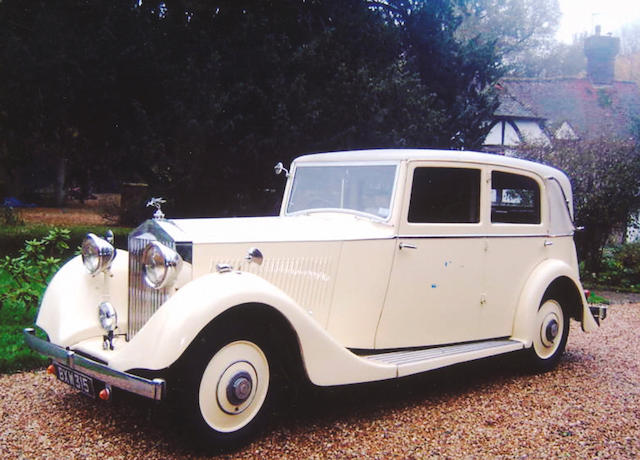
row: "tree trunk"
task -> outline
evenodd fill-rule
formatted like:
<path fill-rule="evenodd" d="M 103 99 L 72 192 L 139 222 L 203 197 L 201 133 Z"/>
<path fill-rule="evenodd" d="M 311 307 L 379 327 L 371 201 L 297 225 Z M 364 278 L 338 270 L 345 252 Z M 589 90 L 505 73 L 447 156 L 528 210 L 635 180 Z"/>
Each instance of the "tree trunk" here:
<path fill-rule="evenodd" d="M 65 188 L 64 190 L 66 175 L 66 161 L 64 157 L 60 157 L 57 159 L 56 170 L 55 193 L 55 205 L 61 208 L 64 204 L 65 198 Z"/>

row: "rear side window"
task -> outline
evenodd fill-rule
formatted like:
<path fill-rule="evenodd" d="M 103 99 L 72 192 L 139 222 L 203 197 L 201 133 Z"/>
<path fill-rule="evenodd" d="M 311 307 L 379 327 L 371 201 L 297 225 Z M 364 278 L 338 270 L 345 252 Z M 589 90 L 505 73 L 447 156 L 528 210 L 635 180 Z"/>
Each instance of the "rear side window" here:
<path fill-rule="evenodd" d="M 409 208 L 408 221 L 412 223 L 479 223 L 480 193 L 480 169 L 425 167 L 415 169 L 413 179 Z"/>
<path fill-rule="evenodd" d="M 538 183 L 533 179 L 529 177 L 520 175 L 494 171 L 492 174 L 492 192 L 491 221 L 494 223 L 539 224 L 541 222 L 540 213 L 540 189 Z"/>

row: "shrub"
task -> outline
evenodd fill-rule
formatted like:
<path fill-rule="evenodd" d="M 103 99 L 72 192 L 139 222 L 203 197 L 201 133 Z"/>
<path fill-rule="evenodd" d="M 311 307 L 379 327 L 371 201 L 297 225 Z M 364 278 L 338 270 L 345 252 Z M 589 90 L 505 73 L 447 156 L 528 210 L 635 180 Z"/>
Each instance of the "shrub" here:
<path fill-rule="evenodd" d="M 0 253 L 0 373 L 31 369 L 45 364 L 47 359 L 24 346 L 22 329 L 32 325 L 36 308 L 47 284 L 55 272 L 65 259 L 73 255 L 86 233 L 92 231 L 98 234 L 103 233 L 107 228 L 74 227 L 67 229 L 25 225 L 12 227 L 0 226 L 0 245 L 3 253 Z M 116 241 L 126 248 L 128 228 L 118 228 L 113 230 L 117 234 Z M 35 332 L 43 337 L 41 330 Z M 21 238 L 21 245 L 16 244 Z"/>
<path fill-rule="evenodd" d="M 34 239 L 39 240 L 45 237 L 51 229 L 51 226 L 45 225 L 39 225 L 28 224 L 10 227 L 0 226 L 0 260 L 5 256 L 10 256 L 15 257 L 23 247 L 25 241 Z M 103 235 L 109 227 L 101 226 L 82 225 L 68 227 L 70 237 L 68 242 L 69 248 L 63 252 L 60 256 L 63 261 L 73 256 L 87 233 L 92 232 L 98 235 Z M 118 227 L 110 228 L 114 233 L 117 247 L 126 249 L 128 234 L 131 230 L 131 228 Z"/>
<path fill-rule="evenodd" d="M 583 226 L 584 230 L 576 234 L 576 244 L 579 256 L 584 262 L 588 272 L 598 273 L 605 267 L 601 267 L 603 249 L 613 234 L 625 228 L 634 214 L 640 209 L 640 188 L 637 181 L 640 176 L 640 146 L 631 141 L 621 141 L 602 139 L 558 142 L 553 146 L 525 144 L 518 148 L 518 156 L 554 166 L 565 171 L 570 178 L 573 187 L 575 216 L 576 225 Z"/>
<path fill-rule="evenodd" d="M 603 251 L 600 274 L 585 272 L 582 276 L 586 282 L 593 286 L 612 288 L 635 292 L 640 292 L 640 242 L 636 242 L 613 247 L 606 247 Z"/>
<path fill-rule="evenodd" d="M 32 323 L 36 308 L 48 282 L 60 265 L 62 254 L 70 249 L 68 243 L 70 236 L 69 230 L 54 228 L 41 238 L 26 241 L 16 256 L 4 256 L 0 261 L 0 372 L 9 372 L 42 366 L 46 361 L 43 357 L 23 346 L 22 329 Z"/>
<path fill-rule="evenodd" d="M 610 304 L 609 300 L 601 296 L 596 294 L 592 291 L 587 299 L 587 301 L 591 304 Z"/>
<path fill-rule="evenodd" d="M 52 228 L 47 235 L 40 239 L 35 239 L 26 241 L 16 257 L 6 256 L 0 262 L 0 270 L 5 273 L 0 282 L 0 309 L 6 304 L 23 304 L 27 312 L 32 306 L 36 306 L 48 282 L 60 265 L 63 252 L 69 249 L 68 241 L 70 237 L 70 231 L 66 229 Z"/>
<path fill-rule="evenodd" d="M 19 211 L 12 207 L 11 206 L 3 205 L 0 214 L 0 223 L 6 226 L 15 226 L 25 224 L 21 218 Z"/>

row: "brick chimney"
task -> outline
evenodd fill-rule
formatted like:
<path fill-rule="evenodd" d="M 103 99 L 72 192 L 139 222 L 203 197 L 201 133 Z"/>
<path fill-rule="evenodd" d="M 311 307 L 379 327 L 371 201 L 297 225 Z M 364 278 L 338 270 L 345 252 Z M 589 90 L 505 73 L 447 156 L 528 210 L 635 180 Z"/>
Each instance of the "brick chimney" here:
<path fill-rule="evenodd" d="M 614 68 L 615 58 L 619 51 L 620 47 L 620 38 L 609 36 L 602 36 L 600 26 L 596 26 L 595 35 L 588 37 L 585 41 L 584 49 L 587 60 L 587 75 L 594 85 L 612 85 L 614 78 Z"/>

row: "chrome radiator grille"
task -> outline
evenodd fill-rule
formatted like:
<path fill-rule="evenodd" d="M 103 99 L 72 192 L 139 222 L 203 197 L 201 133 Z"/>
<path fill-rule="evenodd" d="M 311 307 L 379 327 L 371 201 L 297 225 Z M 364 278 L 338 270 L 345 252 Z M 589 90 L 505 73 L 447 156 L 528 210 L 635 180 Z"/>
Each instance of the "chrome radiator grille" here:
<path fill-rule="evenodd" d="M 130 340 L 144 325 L 156 311 L 167 299 L 169 295 L 169 288 L 157 290 L 150 287 L 145 283 L 143 269 L 141 261 L 144 249 L 153 239 L 149 239 L 139 236 L 129 238 L 129 288 L 127 340 Z M 175 250 L 175 245 L 174 241 L 158 240 L 163 244 Z"/>

